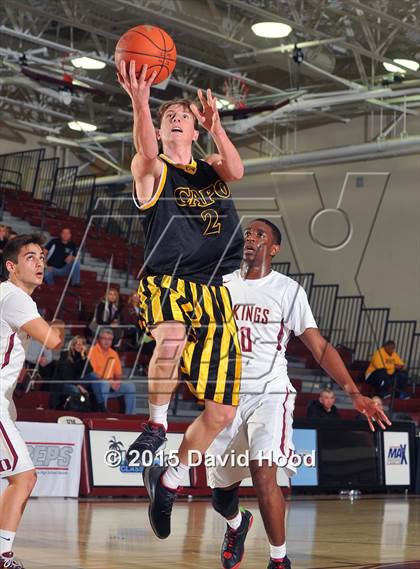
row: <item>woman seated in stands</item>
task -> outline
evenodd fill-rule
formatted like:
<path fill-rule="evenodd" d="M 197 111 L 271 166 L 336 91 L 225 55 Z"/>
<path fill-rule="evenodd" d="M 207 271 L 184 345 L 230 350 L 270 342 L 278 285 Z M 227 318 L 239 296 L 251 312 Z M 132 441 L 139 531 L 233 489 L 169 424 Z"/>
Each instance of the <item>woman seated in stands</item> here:
<path fill-rule="evenodd" d="M 102 299 L 100 303 L 96 307 L 94 319 L 98 325 L 108 326 L 117 325 L 120 323 L 120 314 L 121 310 L 119 300 L 119 291 L 115 288 L 110 288 L 107 294 Z"/>
<path fill-rule="evenodd" d="M 120 318 L 121 310 L 119 296 L 119 291 L 115 288 L 111 287 L 101 300 L 101 302 L 96 306 L 93 319 L 89 327 L 92 333 L 95 335 L 99 326 L 118 328 L 120 323 Z M 114 338 L 113 347 L 117 346 L 121 336 L 120 331 L 114 330 Z"/>
<path fill-rule="evenodd" d="M 89 391 L 93 394 L 96 401 L 95 410 L 105 412 L 106 410 L 102 393 L 98 384 L 99 378 L 93 371 L 93 369 L 87 357 L 88 350 L 86 340 L 83 336 L 77 335 L 71 341 L 67 351 L 62 352 L 60 360 L 57 367 L 56 377 L 58 389 L 55 390 L 56 395 L 54 399 L 55 403 L 54 408 L 63 399 L 62 395 L 88 395 Z"/>

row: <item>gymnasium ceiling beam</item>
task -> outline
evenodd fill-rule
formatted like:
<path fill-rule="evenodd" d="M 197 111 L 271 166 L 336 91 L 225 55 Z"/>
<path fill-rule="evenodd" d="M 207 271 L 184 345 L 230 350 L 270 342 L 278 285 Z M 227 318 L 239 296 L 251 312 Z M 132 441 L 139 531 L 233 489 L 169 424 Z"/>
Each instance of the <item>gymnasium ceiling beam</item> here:
<path fill-rule="evenodd" d="M 234 55 L 234 59 L 238 60 L 255 56 L 267 55 L 268 54 L 285 53 L 292 52 L 296 45 L 301 49 L 309 47 L 329 44 L 334 43 L 339 43 L 346 40 L 345 38 L 340 36 L 340 37 L 329 38 L 322 40 L 313 40 L 301 42 L 298 41 L 292 44 L 284 44 L 275 47 L 263 49 L 257 49 L 251 52 L 242 53 Z"/>
<path fill-rule="evenodd" d="M 194 59 L 178 55 L 177 59 L 179 62 L 187 64 L 199 69 L 210 72 L 216 75 L 236 79 L 240 78 L 245 83 L 261 91 L 265 91 L 271 93 L 277 93 L 282 96 L 286 92 L 270 85 L 264 84 L 242 75 L 228 71 Z M 0 28 L 0 33 L 35 43 L 67 54 L 78 54 L 92 57 L 92 53 L 77 49 L 41 37 L 35 36 L 19 30 L 15 30 L 2 25 Z M 114 62 L 109 55 L 105 57 L 103 54 L 94 54 L 95 58 L 111 66 L 115 66 Z M 181 86 L 191 90 L 192 88 L 196 91 L 197 87 L 187 84 Z M 97 35 L 102 35 L 102 30 L 96 30 Z M 179 80 L 176 86 L 180 86 Z M 169 78 L 169 82 L 173 81 Z"/>
<path fill-rule="evenodd" d="M 56 21 L 81 30 L 91 33 L 97 33 L 99 32 L 97 27 L 83 22 L 79 19 L 72 19 L 57 13 L 52 14 L 27 2 L 22 2 L 18 0 L 7 0 L 8 7 L 13 6 L 25 12 L 38 15 L 47 18 L 52 18 Z M 108 39 L 117 41 L 119 36 L 105 30 L 101 30 L 100 35 Z M 20 29 L 14 25 L 15 29 Z"/>
<path fill-rule="evenodd" d="M 45 108 L 39 105 L 22 101 L 15 99 L 11 99 L 7 97 L 0 96 L 0 101 L 7 104 L 11 106 L 18 106 L 32 110 L 41 113 L 47 114 L 63 120 L 70 121 L 77 120 L 74 116 L 63 113 L 47 108 Z"/>
<path fill-rule="evenodd" d="M 245 175 L 270 174 L 280 171 L 311 166 L 315 166 L 381 159 L 405 155 L 417 154 L 420 143 L 420 136 L 412 136 L 402 139 L 395 139 L 365 143 L 361 144 L 321 149 L 313 151 L 266 158 L 244 159 Z M 97 178 L 96 185 L 105 185 L 127 183 L 131 183 L 132 179 L 131 173 L 118 176 L 106 176 Z M 249 183 L 254 184 L 252 178 Z"/>
<path fill-rule="evenodd" d="M 272 12 L 246 3 L 241 0 L 219 0 L 217 1 L 235 6 L 243 10 L 263 18 L 268 21 L 274 21 L 289 24 L 294 30 L 298 30 L 305 33 L 309 37 L 313 37 L 317 39 L 330 39 L 328 35 L 314 30 L 297 22 L 283 18 Z M 352 43 L 348 41 L 339 41 L 338 44 L 347 49 L 376 61 L 385 62 L 394 64 L 393 60 L 383 55 L 365 48 L 357 42 Z M 412 74 L 420 76 L 420 71 L 416 72 L 407 69 L 408 74 Z M 418 34 L 420 32 L 418 28 L 409 26 L 410 28 L 414 28 Z M 352 4 L 359 4 L 350 0 Z M 398 19 L 397 23 L 401 23 Z"/>
<path fill-rule="evenodd" d="M 286 24 L 292 27 L 293 30 L 298 30 L 312 37 L 319 39 L 323 39 L 327 37 L 327 35 L 317 31 L 312 30 L 298 21 L 282 17 L 273 12 L 270 12 L 257 6 L 248 3 L 241 0 L 216 0 L 225 5 L 227 4 L 235 7 L 243 11 L 266 20 L 268 16 L 270 21 L 277 22 Z"/>
<path fill-rule="evenodd" d="M 157 18 L 162 21 L 184 31 L 187 30 L 202 40 L 204 35 L 208 39 L 219 46 L 228 43 L 237 48 L 242 48 L 253 49 L 252 45 L 233 38 L 196 24 L 188 19 L 177 18 L 163 11 L 157 11 L 146 7 L 136 2 L 129 0 L 112 0 L 112 3 L 105 0 L 100 3 L 105 3 L 114 7 L 117 5 L 123 6 L 131 10 Z M 92 0 L 88 1 L 92 4 Z"/>
<path fill-rule="evenodd" d="M 51 41 L 41 37 L 31 35 L 27 33 L 18 30 L 14 30 L 2 25 L 0 28 L 0 34 L 2 33 L 58 51 L 59 51 L 68 55 L 72 54 L 76 55 L 92 56 L 92 52 L 88 52 L 77 49 L 72 49 L 70 46 Z M 198 87 L 191 84 L 185 83 L 171 78 L 168 81 L 178 87 L 184 88 L 191 91 L 197 92 Z M 114 61 L 110 58 L 93 54 L 95 58 L 104 62 L 110 66 L 115 66 Z M 121 88 L 118 86 L 107 85 L 116 94 L 121 94 Z M 151 97 L 151 100 L 160 103 L 164 101 L 155 97 Z M 106 86 L 106 84 L 100 81 L 96 81 L 96 83 L 99 87 Z M 94 83 L 94 80 L 87 78 L 83 78 L 84 81 Z M 212 69 L 217 70 L 224 74 L 226 72 L 217 68 Z M 231 77 L 236 77 L 238 76 L 232 73 Z M 273 92 L 279 92 L 274 87 Z M 216 93 L 214 93 L 218 96 L 222 96 Z M 48 63 L 45 59 L 45 63 L 48 64 Z M 197 63 L 201 65 L 199 61 Z"/>
<path fill-rule="evenodd" d="M 387 21 L 400 28 L 420 34 L 420 30 L 419 27 L 408 23 L 389 14 L 386 11 L 377 9 L 362 3 L 355 0 L 347 0 L 348 4 L 349 4 L 365 12 L 367 12 L 376 16 L 382 21 Z"/>

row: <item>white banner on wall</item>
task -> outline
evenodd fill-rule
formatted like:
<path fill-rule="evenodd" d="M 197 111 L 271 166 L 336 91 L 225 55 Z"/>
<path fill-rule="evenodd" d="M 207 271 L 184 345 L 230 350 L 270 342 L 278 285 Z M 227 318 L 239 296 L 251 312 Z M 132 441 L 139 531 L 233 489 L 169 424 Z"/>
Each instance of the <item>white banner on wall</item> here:
<path fill-rule="evenodd" d="M 383 431 L 384 453 L 385 485 L 410 485 L 410 464 L 409 441 L 409 437 L 407 432 Z"/>
<path fill-rule="evenodd" d="M 16 425 L 28 447 L 30 455 L 37 471 L 37 482 L 31 496 L 36 497 L 78 497 L 80 480 L 81 464 L 81 453 L 84 435 L 84 425 L 72 425 L 52 423 L 22 422 L 17 422 Z M 2 480 L 1 491 L 7 486 L 7 480 Z"/>
<path fill-rule="evenodd" d="M 131 444 L 138 436 L 138 432 L 123 431 L 90 430 L 89 432 L 91 453 L 90 451 L 93 486 L 100 487 L 140 487 L 144 486 L 141 467 L 134 464 L 127 464 L 125 459 L 127 450 Z M 178 450 L 184 435 L 183 433 L 168 433 L 165 454 Z M 182 481 L 180 486 L 187 487 L 191 486 L 189 472 L 187 472 Z M 135 458 L 132 462 L 136 463 Z"/>

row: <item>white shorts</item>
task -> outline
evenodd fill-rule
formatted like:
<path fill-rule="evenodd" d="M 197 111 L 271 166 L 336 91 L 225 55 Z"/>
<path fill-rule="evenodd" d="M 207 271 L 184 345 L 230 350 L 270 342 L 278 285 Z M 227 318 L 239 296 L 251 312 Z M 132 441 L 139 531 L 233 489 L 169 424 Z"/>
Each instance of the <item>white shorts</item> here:
<path fill-rule="evenodd" d="M 27 447 L 15 423 L 9 418 L 2 417 L 0 421 L 0 478 L 6 478 L 35 468 Z"/>
<path fill-rule="evenodd" d="M 284 468 L 286 473 L 290 477 L 297 471 L 289 461 L 294 450 L 292 439 L 292 431 L 293 415 L 296 393 L 291 383 L 282 393 L 267 393 L 259 395 L 252 394 L 241 396 L 239 405 L 233 422 L 219 434 L 206 453 L 207 457 L 212 460 L 216 460 L 216 465 L 206 462 L 208 482 L 211 488 L 224 488 L 241 481 L 250 476 L 249 466 L 244 464 L 241 457 L 246 457 L 250 460 L 268 460 Z M 223 460 L 229 459 L 226 464 L 220 464 L 219 457 Z M 237 457 L 239 464 L 235 464 Z"/>

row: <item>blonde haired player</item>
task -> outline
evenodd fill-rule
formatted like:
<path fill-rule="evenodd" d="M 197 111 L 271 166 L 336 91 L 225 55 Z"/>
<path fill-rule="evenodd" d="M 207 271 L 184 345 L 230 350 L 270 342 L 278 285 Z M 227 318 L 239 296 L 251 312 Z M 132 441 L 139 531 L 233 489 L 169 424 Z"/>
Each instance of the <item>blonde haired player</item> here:
<path fill-rule="evenodd" d="M 15 424 L 16 412 L 12 397 L 25 357 L 25 346 L 30 336 L 52 350 L 60 349 L 63 339 L 62 330 L 49 325 L 39 314 L 36 305 L 31 296 L 36 287 L 43 283 L 44 271 L 44 255 L 40 238 L 33 235 L 21 235 L 8 242 L 3 251 L 3 261 L 9 276 L 8 281 L 0 284 L 0 476 L 8 480 L 9 485 L 0 497 L 0 568 L 23 569 L 23 565 L 15 559 L 12 549 L 15 536 L 25 507 L 36 481 L 36 472 L 25 443 Z"/>
<path fill-rule="evenodd" d="M 205 94 L 198 90 L 202 110 L 185 100 L 168 101 L 160 109 L 158 130 L 153 124 L 149 102 L 150 88 L 156 73 L 146 80 L 147 65 L 136 78 L 134 61 L 130 62 L 129 74 L 123 61 L 119 69 L 119 81 L 132 99 L 134 117 L 133 138 L 137 151 L 131 165 L 134 182 L 134 198 L 142 216 L 145 239 L 145 260 L 139 285 L 140 319 L 144 328 L 157 342 L 148 369 L 149 404 L 149 421 L 127 452 L 128 457 L 140 462 L 147 451 L 153 454 L 165 443 L 168 407 L 178 380 L 178 368 L 193 394 L 205 401 L 204 411 L 189 426 L 179 448 L 180 465 L 166 468 L 155 465 L 145 468 L 143 476 L 150 499 L 149 519 L 156 534 L 161 540 L 169 536 L 171 513 L 176 490 L 189 470 L 188 457 L 190 449 L 204 452 L 217 435 L 232 421 L 238 401 L 241 370 L 241 357 L 229 294 L 223 285 L 222 277 L 238 268 L 242 258 L 243 238 L 238 216 L 227 183 L 241 178 L 244 170 L 241 157 L 222 126 L 215 99 L 209 89 Z M 219 152 L 197 161 L 192 154 L 192 145 L 198 138 L 197 122 L 209 133 Z M 159 153 L 158 139 L 164 152 Z"/>
<path fill-rule="evenodd" d="M 238 569 L 243 557 L 245 539 L 253 520 L 251 512 L 239 510 L 238 491 L 241 481 L 251 475 L 258 499 L 261 514 L 270 544 L 270 559 L 267 569 L 291 569 L 290 561 L 286 554 L 285 531 L 285 503 L 276 479 L 277 463 L 285 466 L 287 474 L 292 475 L 295 469 L 287 462 L 293 453 L 292 432 L 293 411 L 296 393 L 287 376 L 286 348 L 291 331 L 300 338 L 329 376 L 333 378 L 350 397 L 355 408 L 366 416 L 372 430 L 374 420 L 383 428 L 391 423 L 374 401 L 361 395 L 346 369 L 338 353 L 319 332 L 303 288 L 294 280 L 271 269 L 271 260 L 280 250 L 281 234 L 278 228 L 267 219 L 255 219 L 245 230 L 245 242 L 241 269 L 225 277 L 224 281 L 231 294 L 235 319 L 239 330 L 243 359 L 240 403 L 234 420 L 215 440 L 206 453 L 215 457 L 237 456 L 249 450 L 250 468 L 237 465 L 215 466 L 208 469 L 208 479 L 213 491 L 213 507 L 226 519 L 227 527 L 221 553 L 223 569 Z"/>

